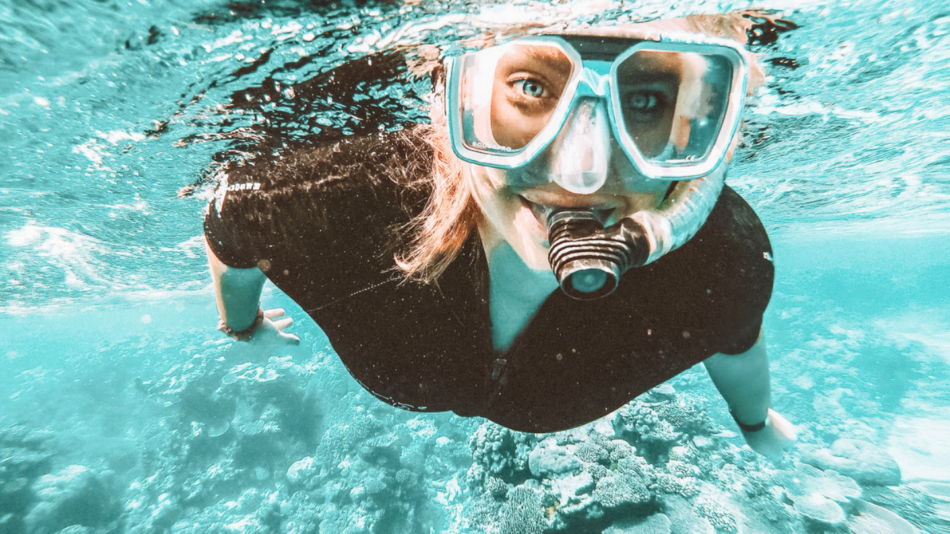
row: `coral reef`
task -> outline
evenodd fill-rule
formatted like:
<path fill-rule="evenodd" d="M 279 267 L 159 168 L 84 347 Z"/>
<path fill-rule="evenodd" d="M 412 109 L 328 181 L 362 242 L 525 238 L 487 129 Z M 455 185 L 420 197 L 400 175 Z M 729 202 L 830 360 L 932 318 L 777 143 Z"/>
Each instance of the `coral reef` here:
<path fill-rule="evenodd" d="M 541 497 L 537 491 L 529 487 L 521 486 L 509 490 L 506 503 L 501 507 L 500 514 L 499 534 L 540 534 L 544 529 L 543 512 L 541 504 Z"/>
<path fill-rule="evenodd" d="M 102 479 L 104 475 L 84 466 L 70 465 L 53 474 L 42 475 L 33 485 L 33 492 L 36 500 L 35 504 L 24 520 L 26 532 L 37 534 L 59 531 L 67 527 L 76 526 L 94 527 L 107 525 L 118 518 L 121 508 Z"/>
<path fill-rule="evenodd" d="M 861 486 L 848 476 L 792 460 L 775 466 L 745 447 L 738 446 L 735 434 L 711 421 L 703 398 L 689 393 L 678 393 L 668 384 L 593 424 L 553 435 L 520 435 L 487 422 L 472 435 L 473 466 L 468 469 L 470 489 L 478 495 L 480 519 L 475 524 L 485 532 L 506 532 L 516 524 L 535 532 L 537 519 L 543 516 L 544 532 L 628 534 L 654 532 L 677 534 L 731 534 L 741 532 L 811 533 L 859 531 L 894 519 L 866 516 Z M 840 461 L 860 462 L 867 449 L 846 448 L 833 446 Z M 879 458 L 878 465 L 886 465 L 886 458 Z"/>
<path fill-rule="evenodd" d="M 467 428 L 439 429 L 437 417 L 420 417 L 385 406 L 350 385 L 341 385 L 342 370 L 329 368 L 318 378 L 313 370 L 331 357 L 324 353 L 303 364 L 296 364 L 288 357 L 272 357 L 265 363 L 243 363 L 229 367 L 210 351 L 189 365 L 177 367 L 153 384 L 144 384 L 147 395 L 163 398 L 178 411 L 164 422 L 172 431 L 161 434 L 146 467 L 156 471 L 132 488 L 126 515 L 133 532 L 152 532 L 170 528 L 177 532 L 207 532 L 209 527 L 250 532 L 338 533 L 422 532 L 444 521 L 441 505 L 448 505 L 462 493 L 456 478 L 471 465 Z M 309 393 L 313 388 L 341 393 L 338 406 L 321 406 Z M 342 413 L 329 422 L 326 414 L 335 410 Z"/>
<path fill-rule="evenodd" d="M 824 449 L 817 443 L 781 464 L 772 464 L 742 445 L 741 438 L 711 418 L 703 395 L 664 384 L 595 423 L 564 432 L 538 435 L 515 432 L 479 419 L 465 419 L 446 414 L 419 414 L 393 409 L 364 393 L 328 351 L 301 360 L 278 354 L 254 356 L 235 352 L 230 342 L 208 342 L 194 348 L 191 357 L 168 362 L 135 381 L 132 395 L 157 414 L 142 427 L 138 457 L 117 473 L 109 468 L 130 463 L 124 455 L 105 465 L 58 463 L 49 437 L 17 426 L 0 430 L 0 492 L 0 532 L 7 534 L 54 532 L 101 534 L 125 532 L 134 534 L 227 532 L 315 534 L 406 534 L 429 531 L 462 534 L 728 534 L 753 531 L 786 534 L 833 532 L 915 532 L 918 527 L 941 529 L 933 511 L 939 503 L 920 499 L 911 487 L 873 485 L 894 480 L 887 453 L 844 440 Z M 849 464 L 867 468 L 848 471 Z"/>
<path fill-rule="evenodd" d="M 49 435 L 31 431 L 21 425 L 5 428 L 0 428 L 0 532 L 17 533 L 25 530 L 24 518 L 36 500 L 32 486 L 42 476 L 50 471 L 52 464 L 52 454 L 49 450 Z"/>

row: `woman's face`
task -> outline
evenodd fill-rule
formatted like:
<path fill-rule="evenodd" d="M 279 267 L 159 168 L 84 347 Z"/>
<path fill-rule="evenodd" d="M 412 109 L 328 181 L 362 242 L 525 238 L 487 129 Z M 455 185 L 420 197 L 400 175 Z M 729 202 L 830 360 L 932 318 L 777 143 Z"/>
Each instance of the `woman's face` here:
<path fill-rule="evenodd" d="M 598 152 L 607 159 L 607 175 L 603 187 L 591 194 L 572 193 L 553 182 L 541 186 L 517 187 L 509 185 L 506 173 L 537 172 L 537 169 L 507 171 L 474 165 L 466 165 L 467 184 L 483 215 L 479 228 L 488 253 L 501 242 L 508 242 L 529 268 L 537 270 L 550 270 L 547 258 L 549 244 L 543 215 L 552 208 L 587 208 L 601 210 L 609 214 L 607 223 L 611 224 L 636 212 L 658 207 L 670 184 L 660 180 L 635 179 L 635 170 L 625 154 L 614 141 L 590 147 L 591 152 Z M 489 120 L 486 124 L 495 144 L 514 149 L 521 148 L 537 135 L 550 119 L 565 87 L 572 76 L 572 61 L 555 47 L 511 46 L 498 62 L 492 80 Z M 648 158 L 658 156 L 671 144 L 681 149 L 689 135 L 689 122 L 676 115 L 676 102 L 685 96 L 679 93 L 682 80 L 679 76 L 688 67 L 672 54 L 647 52 L 635 56 L 636 60 L 625 62 L 618 72 L 618 79 L 629 81 L 619 85 L 624 124 L 641 152 Z M 614 35 L 626 37 L 641 37 L 654 25 L 648 23 Z M 546 180 L 518 180 L 513 183 L 538 183 Z M 629 190 L 625 183 L 636 183 L 635 191 Z M 550 147 L 559 146 L 557 139 Z M 565 130 L 572 126 L 569 120 Z"/>

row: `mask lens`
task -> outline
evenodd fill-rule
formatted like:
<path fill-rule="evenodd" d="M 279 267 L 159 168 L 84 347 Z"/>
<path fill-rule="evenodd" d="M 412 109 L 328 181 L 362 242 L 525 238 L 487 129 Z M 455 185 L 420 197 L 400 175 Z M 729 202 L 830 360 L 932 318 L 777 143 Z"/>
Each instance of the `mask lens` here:
<path fill-rule="evenodd" d="M 558 47 L 549 44 L 527 43 L 523 44 L 513 43 L 466 56 L 463 61 L 459 100 L 463 142 L 470 149 L 488 153 L 506 154 L 519 151 L 534 139 L 548 124 L 574 71 L 573 61 Z"/>
<path fill-rule="evenodd" d="M 617 66 L 617 79 L 619 106 L 622 117 L 622 125 L 644 157 L 650 162 L 667 166 L 694 164 L 705 159 L 709 155 L 719 136 L 729 102 L 734 66 L 729 60 L 719 55 L 648 49 L 638 51 Z"/>

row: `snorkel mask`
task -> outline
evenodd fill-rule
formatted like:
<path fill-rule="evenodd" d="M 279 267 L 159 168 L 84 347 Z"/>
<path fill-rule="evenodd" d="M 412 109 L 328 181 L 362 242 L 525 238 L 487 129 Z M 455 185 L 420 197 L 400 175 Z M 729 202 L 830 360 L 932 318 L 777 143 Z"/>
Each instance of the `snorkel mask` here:
<path fill-rule="evenodd" d="M 693 36 L 666 36 L 656 40 L 580 35 L 540 35 L 518 39 L 505 44 L 447 60 L 446 112 L 452 149 L 462 161 L 503 171 L 505 183 L 518 189 L 555 183 L 569 192 L 582 195 L 597 192 L 614 175 L 630 193 L 672 190 L 658 209 L 638 212 L 605 229 L 603 217 L 594 210 L 555 209 L 545 214 L 551 247 L 548 258 L 564 292 L 576 298 L 596 298 L 613 292 L 623 271 L 654 261 L 691 238 L 706 219 L 722 188 L 728 151 L 737 130 L 746 91 L 747 65 L 741 50 L 734 42 Z M 612 165 L 613 153 L 621 151 L 630 165 Z"/>

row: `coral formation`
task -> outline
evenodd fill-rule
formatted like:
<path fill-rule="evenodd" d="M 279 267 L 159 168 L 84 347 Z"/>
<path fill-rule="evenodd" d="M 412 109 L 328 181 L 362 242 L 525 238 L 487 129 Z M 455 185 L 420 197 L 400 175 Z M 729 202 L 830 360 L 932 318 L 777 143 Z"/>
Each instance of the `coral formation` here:
<path fill-rule="evenodd" d="M 50 471 L 52 464 L 52 453 L 48 451 L 49 445 L 49 436 L 36 432 L 32 432 L 20 424 L 6 428 L 0 428 L 0 532 L 21 532 L 25 529 L 24 518 L 36 500 L 33 487 L 38 479 Z"/>
<path fill-rule="evenodd" d="M 704 495 L 698 499 L 695 504 L 698 515 L 708 520 L 718 534 L 732 534 L 738 531 L 737 523 L 735 517 L 731 511 L 729 506 L 724 502 L 721 496 L 714 496 Z"/>
<path fill-rule="evenodd" d="M 452 534 L 648 534 L 719 534 L 741 532 L 793 533 L 844 530 L 863 533 L 886 524 L 905 530 L 906 524 L 865 502 L 898 503 L 917 521 L 934 521 L 922 507 L 931 506 L 881 486 L 862 486 L 818 460 L 832 456 L 841 464 L 854 449 L 858 458 L 867 458 L 868 448 L 837 446 L 804 455 L 823 469 L 792 460 L 775 466 L 741 445 L 740 438 L 710 418 L 704 397 L 666 384 L 594 423 L 565 432 L 538 435 L 515 432 L 483 420 L 399 411 L 377 402 L 357 387 L 328 352 L 300 362 L 278 355 L 236 362 L 222 343 L 208 343 L 184 361 L 168 363 L 161 373 L 138 380 L 134 386 L 141 402 L 160 407 L 160 413 L 147 428 L 140 455 L 119 476 L 105 467 L 56 465 L 46 438 L 14 426 L 0 432 L 0 483 L 3 532 L 47 532 L 66 528 L 88 534 L 228 531 L 306 534 L 396 534 L 434 531 Z"/>
<path fill-rule="evenodd" d="M 544 530 L 543 511 L 541 504 L 541 498 L 537 491 L 528 487 L 520 486 L 508 491 L 507 500 L 500 510 L 499 534 L 540 534 Z"/>
<path fill-rule="evenodd" d="M 94 527 L 107 525 L 119 516 L 120 508 L 103 481 L 101 475 L 84 466 L 70 465 L 55 473 L 44 475 L 35 482 L 33 487 L 36 503 L 24 519 L 26 532 L 38 534 L 59 531 L 67 527 L 76 526 Z"/>

